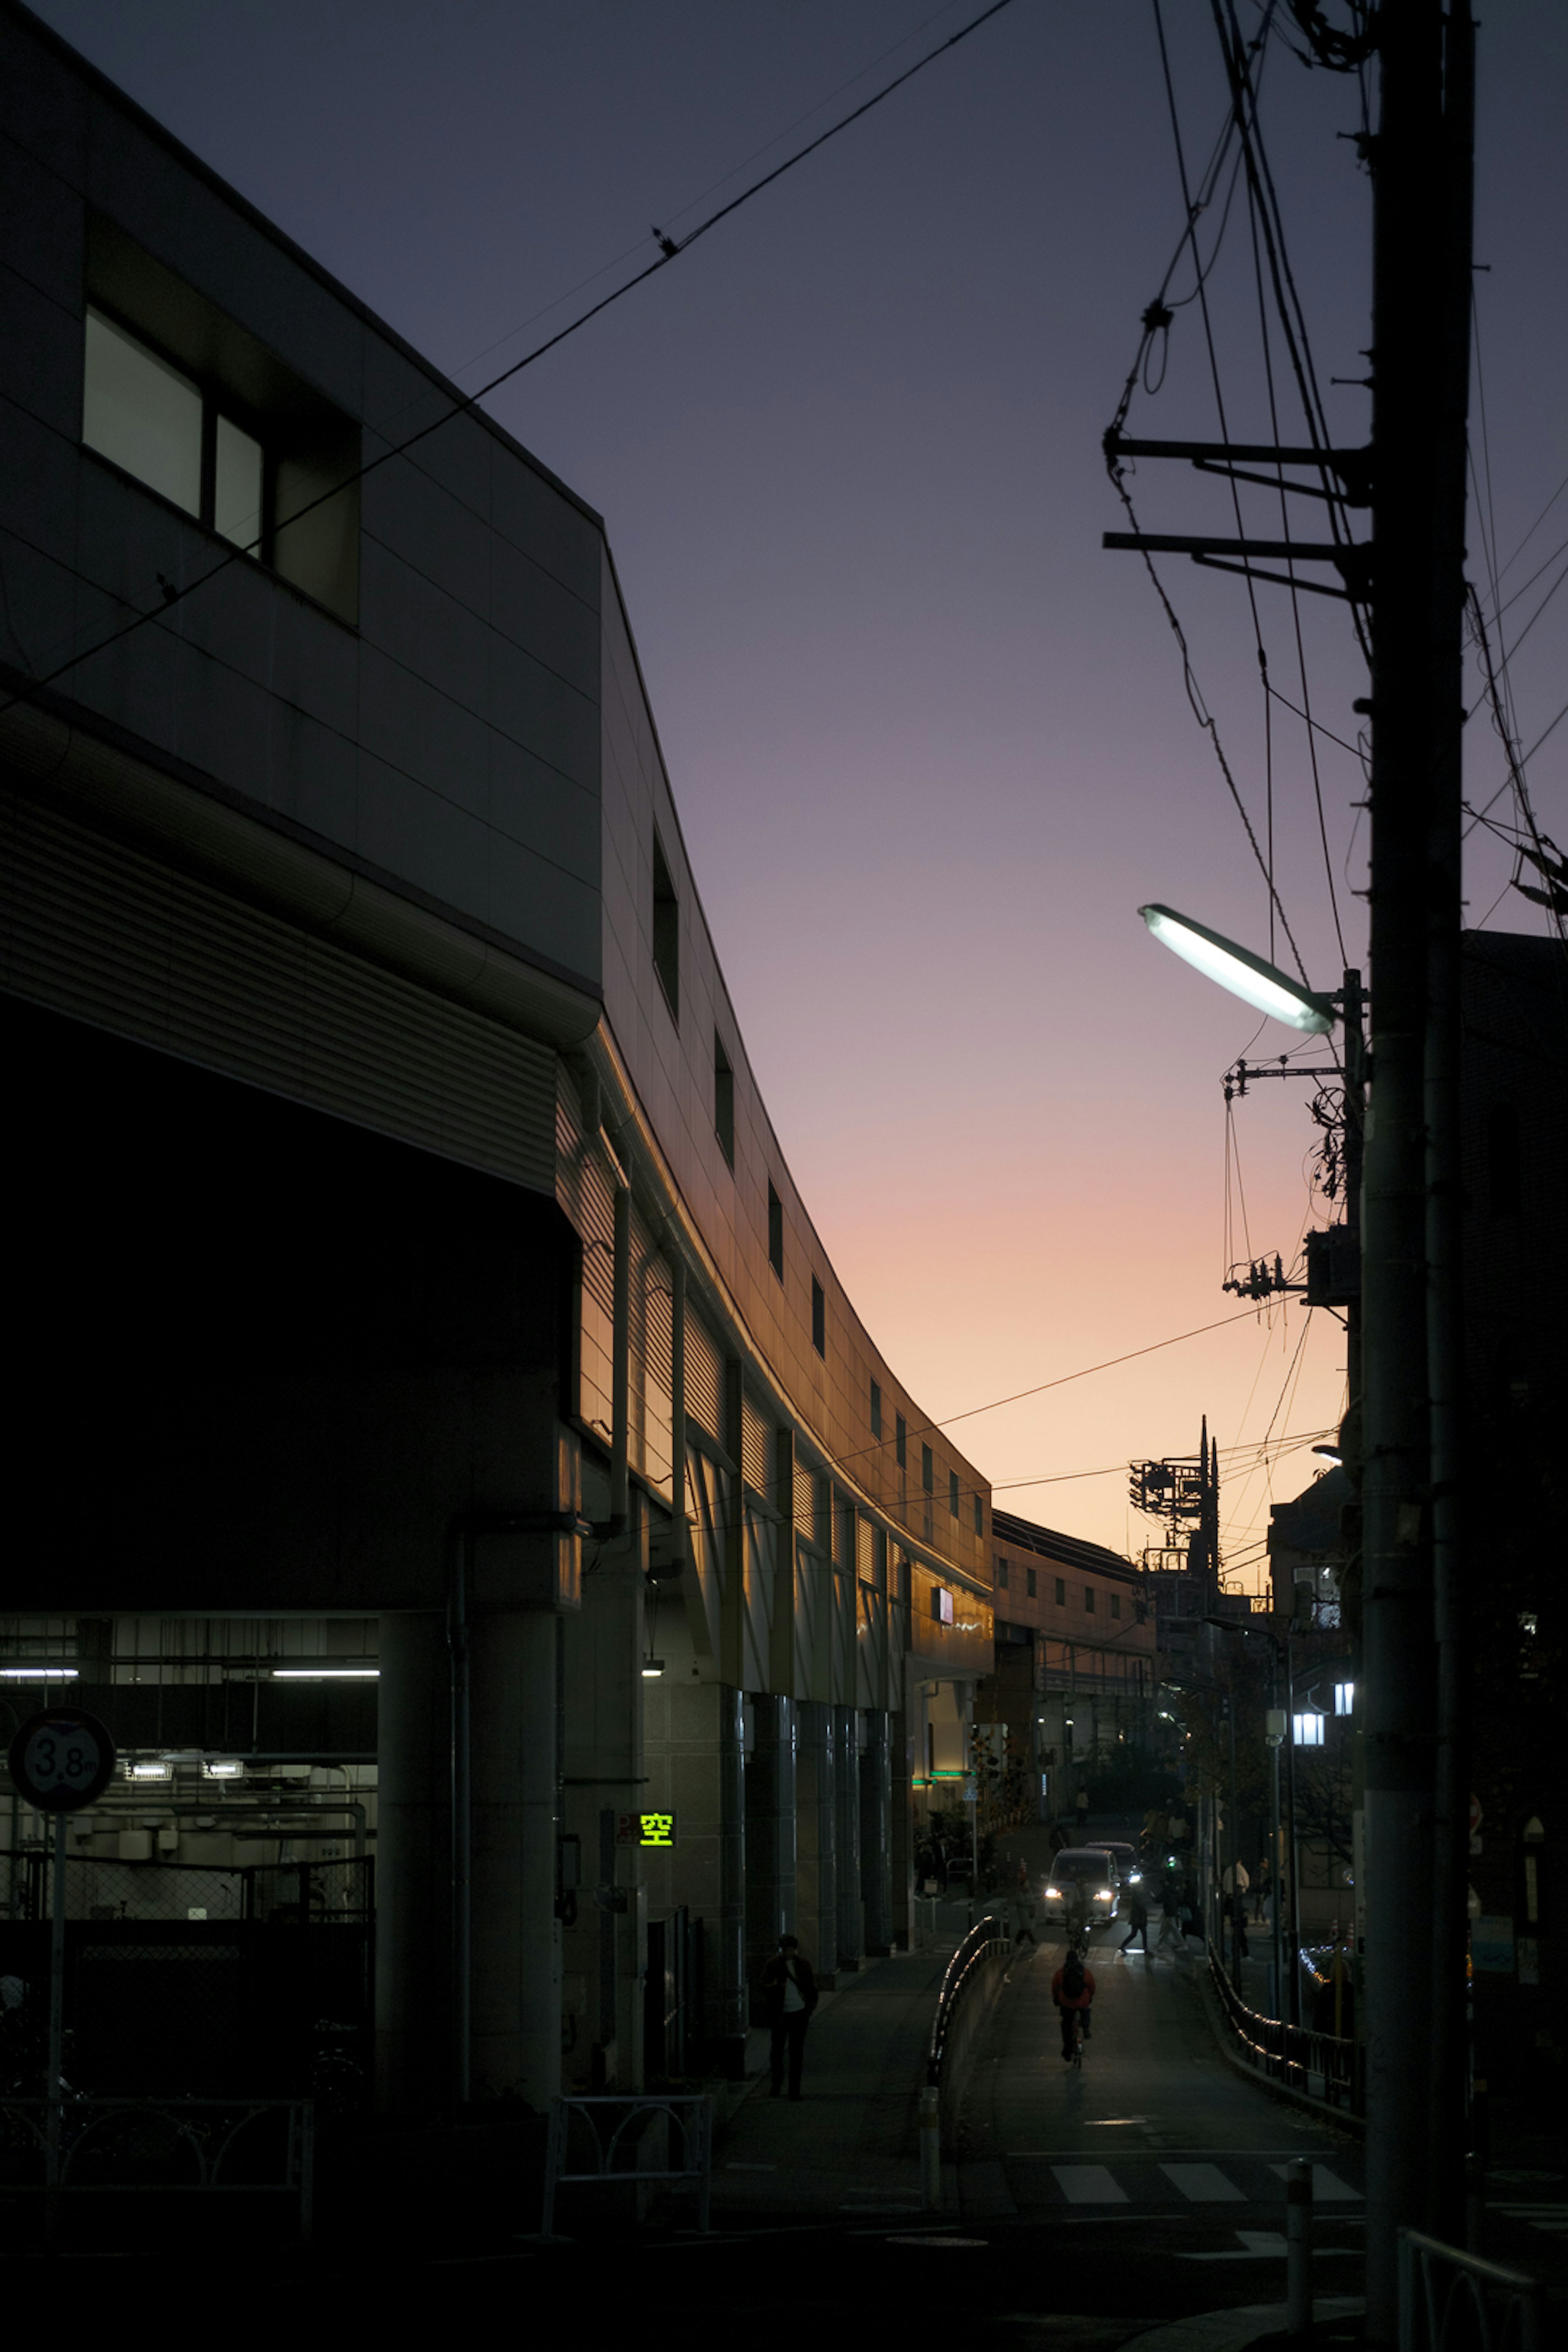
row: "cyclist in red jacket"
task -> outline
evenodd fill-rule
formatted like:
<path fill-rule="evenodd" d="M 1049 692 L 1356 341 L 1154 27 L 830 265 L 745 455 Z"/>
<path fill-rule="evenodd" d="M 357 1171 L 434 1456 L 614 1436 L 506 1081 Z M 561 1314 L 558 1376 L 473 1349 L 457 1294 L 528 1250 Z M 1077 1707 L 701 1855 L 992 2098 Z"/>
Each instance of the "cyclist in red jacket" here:
<path fill-rule="evenodd" d="M 1075 2018 L 1081 2013 L 1084 2039 L 1089 2038 L 1091 2009 L 1096 1981 L 1076 1947 L 1070 1947 L 1064 1962 L 1052 1977 L 1052 1998 L 1060 2013 L 1063 2060 L 1070 2061 L 1074 2055 Z"/>

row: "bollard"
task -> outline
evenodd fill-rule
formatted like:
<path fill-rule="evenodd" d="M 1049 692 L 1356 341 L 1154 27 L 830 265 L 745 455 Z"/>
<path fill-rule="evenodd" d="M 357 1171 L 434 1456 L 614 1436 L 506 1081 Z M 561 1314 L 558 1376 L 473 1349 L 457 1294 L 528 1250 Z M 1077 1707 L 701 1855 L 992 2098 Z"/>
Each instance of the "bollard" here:
<path fill-rule="evenodd" d="M 1311 2261 L 1312 2257 L 1312 2171 L 1310 2160 L 1299 2158 L 1289 2162 L 1287 2176 L 1287 2332 L 1292 2337 L 1306 2336 L 1312 2325 Z"/>
<path fill-rule="evenodd" d="M 942 2203 L 940 2093 L 934 2084 L 922 2089 L 920 2101 L 919 2127 L 921 2203 L 926 2210 L 940 2211 Z"/>

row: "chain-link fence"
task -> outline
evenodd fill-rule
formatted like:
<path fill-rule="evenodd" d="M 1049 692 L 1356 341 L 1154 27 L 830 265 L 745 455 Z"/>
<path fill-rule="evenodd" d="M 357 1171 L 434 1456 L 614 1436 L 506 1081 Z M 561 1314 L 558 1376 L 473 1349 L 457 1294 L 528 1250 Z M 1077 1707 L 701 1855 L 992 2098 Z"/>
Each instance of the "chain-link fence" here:
<path fill-rule="evenodd" d="M 374 1958 L 374 1864 L 369 1856 L 230 1868 L 67 1856 L 65 1866 L 65 2073 L 77 2096 L 214 2097 L 308 2095 L 346 2103 L 369 2093 Z M 0 2093 L 25 2097 L 41 2090 L 47 2026 L 50 1876 L 43 1853 L 0 1853 L 0 1885 L 9 1897 L 0 1923 Z"/>

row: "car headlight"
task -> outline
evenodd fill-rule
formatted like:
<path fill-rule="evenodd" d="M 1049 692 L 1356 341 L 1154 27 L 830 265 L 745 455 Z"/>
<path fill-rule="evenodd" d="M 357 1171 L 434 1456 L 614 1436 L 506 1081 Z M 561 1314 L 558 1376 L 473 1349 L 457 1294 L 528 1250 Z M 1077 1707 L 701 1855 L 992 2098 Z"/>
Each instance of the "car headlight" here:
<path fill-rule="evenodd" d="M 1108 1902 L 1111 1900 L 1111 1894 L 1110 1889 L 1100 1889 L 1096 1891 L 1095 1900 Z"/>
<path fill-rule="evenodd" d="M 1047 1885 L 1045 1890 L 1045 1895 L 1047 1900 L 1061 1900 L 1060 1891 L 1053 1885 Z"/>

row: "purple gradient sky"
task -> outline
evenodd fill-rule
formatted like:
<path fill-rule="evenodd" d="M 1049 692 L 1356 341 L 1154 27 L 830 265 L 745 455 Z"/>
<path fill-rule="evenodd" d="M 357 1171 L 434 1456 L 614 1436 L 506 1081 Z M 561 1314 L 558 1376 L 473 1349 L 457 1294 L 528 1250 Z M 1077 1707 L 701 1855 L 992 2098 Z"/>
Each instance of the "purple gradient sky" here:
<path fill-rule="evenodd" d="M 1157 896 L 1267 950 L 1264 885 L 1183 691 L 1172 639 L 1136 559 L 1100 552 L 1100 532 L 1121 523 L 1097 448 L 1180 226 L 1179 192 L 1150 8 L 1093 0 L 1022 1 L 494 401 L 500 420 L 605 514 L 707 911 L 782 1143 L 842 1277 L 887 1353 L 933 1415 L 952 1414 L 1224 1315 L 1222 1070 L 1253 1038 L 1253 1019 L 1147 940 L 1134 909 Z M 649 221 L 682 235 L 715 203 L 977 11 L 907 0 L 46 0 L 40 14 L 436 361 L 471 387 L 570 315 L 578 281 L 652 257 Z M 1558 0 L 1510 0 L 1481 29 L 1477 251 L 1495 540 L 1509 558 L 1566 473 L 1568 12 Z M 1125 1459 L 1194 1449 L 1204 1411 L 1225 1449 L 1335 1421 L 1343 1381 L 1338 1327 L 1300 1310 L 1227 1329 L 958 1426 L 1006 1506 L 1119 1548 L 1152 1534 L 1124 1508 Z M 1358 121 L 1354 87 L 1272 48 L 1265 118 L 1321 379 L 1362 374 L 1367 332 L 1369 187 L 1341 132 Z M 1172 561 L 1167 575 L 1243 791 L 1262 819 L 1261 699 L 1245 587 Z M 1307 1088 L 1278 1086 L 1238 1107 L 1251 1247 L 1290 1255 L 1306 1219 Z M 1276 730 L 1275 863 L 1287 912 L 1318 985 L 1341 969 L 1300 728 Z M 1267 439 L 1245 215 L 1238 207 L 1209 287 L 1233 434 Z M 1202 164 L 1224 108 L 1206 0 L 1166 0 L 1188 160 Z M 1181 311 L 1163 391 L 1134 410 L 1133 431 L 1213 436 L 1215 417 L 1195 307 Z M 1360 770 L 1330 743 L 1321 756 L 1331 861 L 1352 956 L 1363 938 Z M 1530 744 L 1568 696 L 1568 591 L 1548 607 L 1511 668 L 1521 735 Z M 1301 599 L 1313 708 L 1339 735 L 1364 683 L 1340 606 Z M 1226 1485 L 1226 1540 L 1247 1584 L 1270 1499 L 1300 1490 L 1311 1465 L 1304 1451 Z M 1221 488 L 1146 465 L 1138 489 L 1146 528 L 1232 527 Z M 1504 849 L 1478 834 L 1468 878 L 1472 919 L 1531 929 Z M 1530 771 L 1542 826 L 1568 841 L 1568 721 Z M 1261 590 L 1275 683 L 1298 700 L 1289 602 Z M 1566 492 L 1507 575 L 1505 597 L 1568 537 Z M 1472 799 L 1502 781 L 1500 751 L 1479 715 L 1468 740 Z M 1325 392 L 1337 436 L 1365 437 L 1366 394 Z M 1507 615 L 1517 629 L 1557 575 L 1561 556 Z"/>

